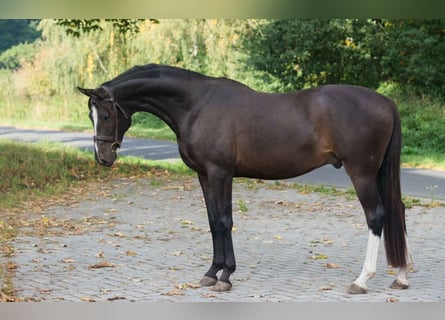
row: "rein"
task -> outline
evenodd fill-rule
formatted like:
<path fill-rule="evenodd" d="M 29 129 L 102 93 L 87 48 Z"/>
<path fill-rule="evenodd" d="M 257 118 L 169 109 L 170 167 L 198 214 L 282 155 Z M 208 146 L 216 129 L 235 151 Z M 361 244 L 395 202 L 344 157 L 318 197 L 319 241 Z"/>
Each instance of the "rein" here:
<path fill-rule="evenodd" d="M 118 110 L 123 114 L 126 119 L 130 119 L 128 115 L 125 111 L 114 98 L 113 94 L 109 88 L 105 86 L 100 87 L 108 94 L 109 98 L 102 100 L 105 102 L 112 102 L 112 115 L 114 119 L 114 123 L 115 129 L 113 135 L 107 136 L 97 135 L 93 136 L 94 141 L 101 141 L 112 142 L 111 148 L 113 152 L 121 146 L 121 142 L 118 137 Z"/>

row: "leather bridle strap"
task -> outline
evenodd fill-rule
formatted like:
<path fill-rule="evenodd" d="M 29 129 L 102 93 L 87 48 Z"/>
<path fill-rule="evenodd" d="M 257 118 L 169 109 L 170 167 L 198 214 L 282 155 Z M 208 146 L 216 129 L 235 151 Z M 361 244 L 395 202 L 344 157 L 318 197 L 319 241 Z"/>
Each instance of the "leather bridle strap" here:
<path fill-rule="evenodd" d="M 105 86 L 100 87 L 108 94 L 109 98 L 102 100 L 105 102 L 112 102 L 112 116 L 114 120 L 114 125 L 115 127 L 113 136 L 106 136 L 96 135 L 93 137 L 94 141 L 101 141 L 112 142 L 111 148 L 113 152 L 121 146 L 121 142 L 118 138 L 118 109 L 126 119 L 130 119 L 128 115 L 122 107 L 115 101 L 114 96 L 110 89 Z"/>

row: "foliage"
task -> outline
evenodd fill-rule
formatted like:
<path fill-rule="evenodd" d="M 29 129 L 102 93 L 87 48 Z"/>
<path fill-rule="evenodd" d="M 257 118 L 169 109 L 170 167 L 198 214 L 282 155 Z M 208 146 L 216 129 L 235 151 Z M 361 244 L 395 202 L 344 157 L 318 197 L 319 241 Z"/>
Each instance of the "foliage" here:
<path fill-rule="evenodd" d="M 402 86 L 392 83 L 384 83 L 379 87 L 378 91 L 383 94 L 391 97 L 398 107 L 401 117 L 403 142 L 402 140 L 402 159 L 404 163 L 416 166 L 420 165 L 427 167 L 445 168 L 445 141 L 443 138 L 445 135 L 445 105 L 443 99 L 425 96 L 426 97 L 418 97 L 413 93 L 408 91 L 407 86 Z"/>
<path fill-rule="evenodd" d="M 372 87 L 379 85 L 375 75 L 377 67 L 375 58 L 380 54 L 369 40 L 376 33 L 378 28 L 372 20 L 333 20 L 281 20 L 263 23 L 257 30 L 246 37 L 244 44 L 249 53 L 248 63 L 258 69 L 269 73 L 280 80 L 283 91 L 289 91 L 311 86 L 333 83 L 352 83 Z"/>
<path fill-rule="evenodd" d="M 445 97 L 445 55 L 445 19 L 433 19 L 429 20 L 389 20 L 384 22 L 385 28 L 384 40 L 385 46 L 385 53 L 382 59 L 382 76 L 399 84 L 419 95 L 423 95 L 427 94 Z"/>
<path fill-rule="evenodd" d="M 65 28 L 66 33 L 75 37 L 79 37 L 83 33 L 87 33 L 91 31 L 102 31 L 101 20 L 99 19 L 58 19 L 56 24 Z M 137 33 L 139 30 L 139 26 L 143 19 L 104 19 L 108 22 L 111 22 L 116 29 L 122 34 L 130 33 Z M 154 19 L 149 20 L 154 23 L 158 23 L 158 20 Z"/>
<path fill-rule="evenodd" d="M 5 19 L 0 21 L 0 53 L 16 45 L 23 43 L 31 43 L 40 37 L 40 32 L 35 28 L 39 20 L 27 19 Z"/>
<path fill-rule="evenodd" d="M 419 20 L 331 19 L 329 20 L 287 20 L 267 21 L 245 38 L 245 46 L 249 53 L 249 63 L 259 70 L 269 73 L 280 80 L 282 90 L 286 91 L 330 83 L 347 83 L 377 88 L 381 82 L 390 81 L 403 85 L 412 93 L 435 94 L 445 97 L 445 57 L 443 53 L 445 49 L 445 19 Z"/>
<path fill-rule="evenodd" d="M 0 69 L 16 70 L 27 65 L 30 65 L 34 59 L 36 54 L 39 49 L 38 44 L 34 43 L 23 43 L 12 47 L 0 54 Z"/>

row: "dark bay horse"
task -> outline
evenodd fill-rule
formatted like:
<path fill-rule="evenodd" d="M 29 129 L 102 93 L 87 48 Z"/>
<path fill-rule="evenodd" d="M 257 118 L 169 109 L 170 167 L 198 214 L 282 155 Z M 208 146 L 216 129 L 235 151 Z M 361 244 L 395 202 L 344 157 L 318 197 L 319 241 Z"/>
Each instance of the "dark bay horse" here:
<path fill-rule="evenodd" d="M 234 176 L 262 179 L 280 179 L 298 176 L 324 165 L 331 164 L 337 168 L 344 167 L 352 182 L 364 211 L 369 231 L 367 250 L 362 272 L 347 290 L 351 293 L 366 293 L 368 280 L 375 274 L 378 249 L 383 232 L 387 259 L 390 266 L 399 268 L 399 273 L 391 288 L 408 289 L 407 273 L 411 263 L 406 236 L 404 205 L 401 200 L 400 179 L 401 128 L 398 111 L 391 100 L 366 88 L 346 85 L 329 85 L 283 94 L 261 93 L 231 79 L 208 77 L 198 73 L 173 67 L 152 64 L 134 67 L 95 89 L 78 89 L 89 97 L 90 117 L 94 126 L 95 156 L 100 165 L 111 166 L 116 158 L 116 149 L 120 147 L 124 134 L 131 125 L 131 116 L 136 112 L 150 112 L 165 121 L 176 135 L 180 154 L 184 162 L 197 173 L 205 200 L 213 243 L 213 262 L 200 283 L 204 286 L 213 286 L 213 290 L 224 291 L 231 289 L 230 277 L 236 268 L 232 239 L 232 183 Z M 221 270 L 219 281 L 216 274 Z"/>

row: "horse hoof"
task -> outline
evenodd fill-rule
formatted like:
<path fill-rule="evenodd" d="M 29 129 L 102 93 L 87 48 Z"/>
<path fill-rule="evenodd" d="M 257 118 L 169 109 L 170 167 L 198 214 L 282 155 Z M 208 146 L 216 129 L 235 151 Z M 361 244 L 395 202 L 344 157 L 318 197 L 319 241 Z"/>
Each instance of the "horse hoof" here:
<path fill-rule="evenodd" d="M 404 290 L 402 289 L 407 289 L 409 288 L 409 284 L 399 282 L 398 280 L 394 280 L 394 281 L 390 286 L 390 288 L 395 289 Z"/>
<path fill-rule="evenodd" d="M 208 286 L 206 287 L 213 286 L 218 283 L 217 279 L 206 276 L 204 276 L 201 280 L 199 284 L 202 286 Z"/>
<path fill-rule="evenodd" d="M 352 283 L 349 288 L 348 287 L 347 293 L 352 294 L 366 294 L 367 292 L 367 290 L 359 286 L 354 283 Z"/>
<path fill-rule="evenodd" d="M 230 283 L 225 282 L 221 281 L 218 281 L 211 289 L 212 291 L 221 292 L 229 291 L 232 287 L 232 284 Z"/>

